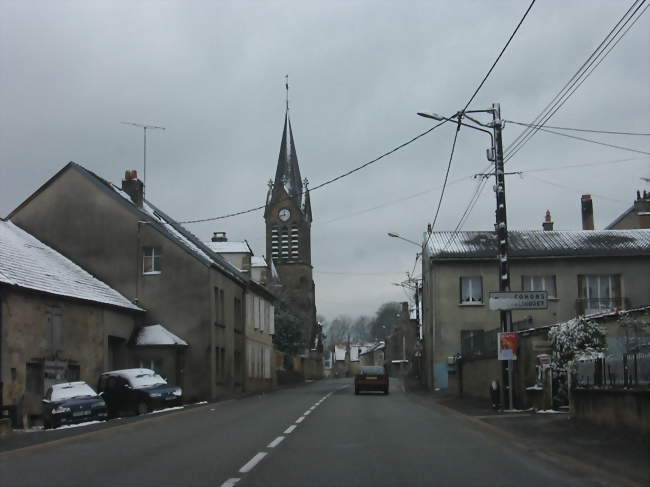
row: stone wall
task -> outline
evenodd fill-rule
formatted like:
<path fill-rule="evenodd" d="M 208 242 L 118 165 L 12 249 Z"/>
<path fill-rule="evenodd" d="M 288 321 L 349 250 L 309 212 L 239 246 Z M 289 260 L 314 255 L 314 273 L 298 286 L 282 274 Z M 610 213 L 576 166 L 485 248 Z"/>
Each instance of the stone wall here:
<path fill-rule="evenodd" d="M 490 399 L 489 386 L 492 380 L 496 380 L 501 384 L 501 362 L 493 358 L 487 358 L 485 359 L 478 359 L 463 361 L 462 366 L 462 374 L 457 372 L 457 376 L 462 378 L 462 388 L 464 396 Z"/>
<path fill-rule="evenodd" d="M 638 435 L 650 436 L 650 390 L 590 389 L 577 389 L 572 392 L 571 415 L 577 419 L 613 429 L 628 431 Z"/>

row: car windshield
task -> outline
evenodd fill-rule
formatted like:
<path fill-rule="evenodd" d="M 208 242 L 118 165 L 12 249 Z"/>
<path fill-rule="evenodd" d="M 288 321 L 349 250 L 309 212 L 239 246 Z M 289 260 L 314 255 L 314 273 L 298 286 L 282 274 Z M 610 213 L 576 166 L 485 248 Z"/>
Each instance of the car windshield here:
<path fill-rule="evenodd" d="M 53 386 L 51 396 L 51 401 L 60 401 L 74 398 L 87 397 L 93 397 L 97 395 L 95 391 L 90 386 L 84 382 L 76 382 L 72 383 L 60 384 Z"/>
<path fill-rule="evenodd" d="M 140 388 L 151 387 L 153 386 L 167 384 L 167 382 L 159 375 L 155 373 L 142 373 L 137 375 L 129 376 L 127 379 L 132 388 Z"/>
<path fill-rule="evenodd" d="M 383 366 L 364 366 L 362 367 L 361 368 L 361 374 L 368 375 L 383 375 L 385 374 Z"/>

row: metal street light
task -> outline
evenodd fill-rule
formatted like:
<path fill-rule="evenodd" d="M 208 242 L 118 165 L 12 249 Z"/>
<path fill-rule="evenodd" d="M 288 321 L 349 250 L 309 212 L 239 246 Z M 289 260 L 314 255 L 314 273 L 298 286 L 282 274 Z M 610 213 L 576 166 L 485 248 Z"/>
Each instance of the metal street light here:
<path fill-rule="evenodd" d="M 420 244 L 414 241 L 407 239 L 403 237 L 398 234 L 392 232 L 388 232 L 387 235 L 391 237 L 400 239 L 407 242 L 417 246 L 417 247 L 422 248 L 422 244 Z"/>
<path fill-rule="evenodd" d="M 502 131 L 504 123 L 501 118 L 500 107 L 499 103 L 494 103 L 491 109 L 466 111 L 458 112 L 450 118 L 434 114 L 419 112 L 419 116 L 440 121 L 452 121 L 458 124 L 489 134 L 491 141 L 491 148 L 487 150 L 487 159 L 495 164 L 494 168 L 496 200 L 496 223 L 495 228 L 497 240 L 498 252 L 497 256 L 499 277 L 499 291 L 510 291 L 509 255 L 505 190 L 505 179 L 502 140 Z M 502 332 L 512 332 L 511 310 L 500 310 L 500 323 Z M 509 408 L 513 409 L 513 362 L 508 360 L 508 390 Z M 467 113 L 492 113 L 492 123 L 484 124 L 467 115 Z M 491 128 L 494 132 L 469 124 L 463 123 L 462 118 L 467 118 L 482 126 Z"/>

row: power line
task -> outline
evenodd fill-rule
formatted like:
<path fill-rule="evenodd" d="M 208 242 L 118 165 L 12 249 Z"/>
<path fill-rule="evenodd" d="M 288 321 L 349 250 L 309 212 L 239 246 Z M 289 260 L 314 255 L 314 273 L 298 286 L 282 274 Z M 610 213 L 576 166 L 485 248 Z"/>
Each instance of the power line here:
<path fill-rule="evenodd" d="M 573 187 L 552 181 L 547 180 L 538 176 L 529 175 L 531 177 L 549 185 L 558 187 L 564 189 L 568 189 L 573 191 L 577 190 Z M 618 203 L 625 203 L 625 201 L 594 193 L 591 193 L 592 196 L 596 196 L 602 199 L 607 200 Z"/>
<path fill-rule="evenodd" d="M 445 120 L 436 125 L 377 157 L 376 158 L 340 175 L 325 181 L 313 187 L 309 191 L 314 191 L 344 178 L 369 166 L 394 153 L 423 137 L 442 125 L 448 121 Z M 266 204 L 252 208 L 219 216 L 200 219 L 181 221 L 179 223 L 187 224 L 219 220 L 254 212 L 265 208 Z M 299 195 L 305 193 L 302 189 Z M 287 201 L 290 199 L 286 197 L 283 201 Z"/>
<path fill-rule="evenodd" d="M 549 129 L 538 126 L 537 130 L 540 130 L 544 132 L 565 137 L 587 142 L 595 144 L 609 147 L 627 151 L 632 152 L 638 153 L 646 155 L 650 155 L 650 152 L 643 151 L 636 149 L 607 143 L 595 140 L 577 136 L 554 131 Z"/>
<path fill-rule="evenodd" d="M 529 127 L 522 131 L 506 149 L 505 163 L 511 159 L 538 131 L 566 102 L 602 62 L 644 13 L 647 9 L 647 5 L 633 21 L 632 19 L 647 0 L 643 0 L 637 5 L 639 0 L 635 1 L 587 59 L 578 69 L 570 79 L 530 124 L 538 127 L 534 128 Z"/>
<path fill-rule="evenodd" d="M 621 131 L 612 131 L 600 130 L 588 129 L 574 128 L 543 125 L 547 129 L 563 130 L 572 131 L 592 133 L 608 134 L 615 135 L 642 136 L 650 136 L 650 133 L 629 132 Z M 527 123 L 518 122 L 510 120 L 504 120 L 505 122 L 517 125 L 534 128 L 540 127 L 541 129 L 542 125 L 538 125 Z"/>
<path fill-rule="evenodd" d="M 536 0 L 533 0 L 530 4 L 523 16 L 509 38 L 496 59 L 472 95 L 464 107 L 463 111 L 467 110 L 467 109 L 485 83 L 488 78 L 506 50 L 530 11 L 534 4 Z"/>

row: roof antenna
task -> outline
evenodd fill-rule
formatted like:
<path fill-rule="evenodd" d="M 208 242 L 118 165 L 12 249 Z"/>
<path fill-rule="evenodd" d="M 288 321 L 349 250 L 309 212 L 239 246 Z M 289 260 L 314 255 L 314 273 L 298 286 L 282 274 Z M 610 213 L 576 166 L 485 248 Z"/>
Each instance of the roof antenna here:
<path fill-rule="evenodd" d="M 288 74 L 286 76 L 285 74 L 285 79 L 286 99 L 286 110 L 288 113 L 289 109 L 289 78 Z"/>

